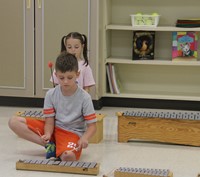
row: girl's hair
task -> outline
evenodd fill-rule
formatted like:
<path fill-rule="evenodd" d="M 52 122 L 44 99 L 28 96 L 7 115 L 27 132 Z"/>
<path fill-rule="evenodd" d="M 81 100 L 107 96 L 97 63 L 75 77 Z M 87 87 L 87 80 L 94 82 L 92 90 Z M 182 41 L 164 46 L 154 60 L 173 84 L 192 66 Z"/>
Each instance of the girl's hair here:
<path fill-rule="evenodd" d="M 84 44 L 83 52 L 83 56 L 85 60 L 84 64 L 86 64 L 86 67 L 89 63 L 87 53 L 88 52 L 87 45 L 87 39 L 86 35 L 78 33 L 79 32 L 73 32 L 69 33 L 67 36 L 63 36 L 61 40 L 61 52 L 66 51 L 66 47 L 65 44 L 68 39 L 71 38 L 80 40 L 80 41 L 82 45 Z"/>
<path fill-rule="evenodd" d="M 78 63 L 77 58 L 73 55 L 66 52 L 68 51 L 63 51 L 65 52 L 61 52 L 59 56 L 57 57 L 55 65 L 55 70 L 64 73 L 68 71 L 71 71 L 69 72 L 73 71 L 78 72 Z"/>

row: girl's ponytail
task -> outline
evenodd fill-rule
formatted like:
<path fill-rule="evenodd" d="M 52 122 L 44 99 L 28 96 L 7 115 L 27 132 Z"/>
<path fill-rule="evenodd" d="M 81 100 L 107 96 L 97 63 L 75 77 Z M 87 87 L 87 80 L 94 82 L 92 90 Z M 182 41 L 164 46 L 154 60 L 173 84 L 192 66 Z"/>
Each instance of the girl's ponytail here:
<path fill-rule="evenodd" d="M 86 67 L 89 63 L 88 59 L 88 55 L 87 51 L 88 53 L 87 46 L 87 39 L 86 35 L 82 34 L 83 42 L 84 46 L 83 51 L 83 58 L 84 56 Z"/>
<path fill-rule="evenodd" d="M 66 51 L 65 41 L 66 37 L 67 36 L 63 36 L 61 40 L 61 52 Z"/>

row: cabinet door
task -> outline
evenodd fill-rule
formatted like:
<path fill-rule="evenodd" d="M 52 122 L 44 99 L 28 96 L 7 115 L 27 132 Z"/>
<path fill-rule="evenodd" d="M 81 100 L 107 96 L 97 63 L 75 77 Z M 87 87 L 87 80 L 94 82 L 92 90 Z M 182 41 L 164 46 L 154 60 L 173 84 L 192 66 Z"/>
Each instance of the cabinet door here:
<path fill-rule="evenodd" d="M 36 16 L 36 65 L 36 96 L 43 97 L 45 93 L 48 89 L 53 87 L 53 84 L 49 81 L 51 74 L 50 70 L 48 67 L 48 62 L 50 61 L 55 62 L 56 58 L 60 51 L 61 41 L 62 36 L 67 35 L 69 32 L 76 31 L 88 36 L 88 42 L 90 37 L 88 32 L 89 28 L 90 2 L 89 0 L 44 0 L 42 1 L 36 1 L 36 10 L 35 8 Z"/>
<path fill-rule="evenodd" d="M 5 0 L 0 0 L 0 14 L 1 24 L 0 35 L 1 39 L 0 58 L 1 63 L 0 66 L 0 96 L 8 96 L 39 97 L 43 97 L 48 89 L 53 87 L 50 81 L 51 73 L 47 63 L 51 60 L 54 64 L 56 58 L 60 51 L 61 40 L 62 36 L 67 35 L 69 32 L 76 31 L 88 36 L 88 41 L 90 41 L 89 31 L 90 9 L 90 0 L 22 0 L 17 0 L 13 1 Z"/>
<path fill-rule="evenodd" d="M 33 1 L 27 1 L 17 0 L 13 1 L 9 0 L 0 0 L 0 20 L 1 24 L 0 33 L 0 90 L 0 96 L 28 96 L 30 97 L 34 95 L 34 79 L 33 75 L 34 65 L 34 43 L 33 45 L 34 37 L 34 22 L 33 18 L 34 16 L 34 12 L 32 7 L 34 6 Z"/>

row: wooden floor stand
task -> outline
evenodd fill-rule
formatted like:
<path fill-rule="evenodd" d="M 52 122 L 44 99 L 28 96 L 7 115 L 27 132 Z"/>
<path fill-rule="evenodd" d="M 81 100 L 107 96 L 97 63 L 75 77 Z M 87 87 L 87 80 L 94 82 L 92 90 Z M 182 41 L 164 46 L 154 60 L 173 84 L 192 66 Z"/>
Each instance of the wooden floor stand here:
<path fill-rule="evenodd" d="M 76 174 L 93 175 L 98 175 L 99 173 L 99 164 L 95 162 L 90 162 L 66 161 L 57 161 L 51 160 L 45 159 L 47 160 L 20 160 L 17 162 L 16 163 L 16 169 L 19 170 L 39 171 L 51 172 L 68 173 Z"/>

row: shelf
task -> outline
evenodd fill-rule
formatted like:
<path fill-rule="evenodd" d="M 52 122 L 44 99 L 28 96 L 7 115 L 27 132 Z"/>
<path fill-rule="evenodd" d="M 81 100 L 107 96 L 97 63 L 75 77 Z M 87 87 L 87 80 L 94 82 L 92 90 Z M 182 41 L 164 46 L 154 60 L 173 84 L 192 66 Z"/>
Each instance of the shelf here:
<path fill-rule="evenodd" d="M 146 0 L 144 4 L 139 1 L 127 1 L 123 4 L 121 0 L 104 0 L 104 19 L 102 19 L 104 30 L 102 30 L 103 36 L 102 42 L 103 48 L 103 59 L 102 63 L 103 67 L 103 79 L 102 96 L 106 97 L 123 98 L 159 99 L 167 100 L 200 101 L 200 81 L 199 77 L 200 73 L 200 50 L 198 47 L 197 56 L 198 56 L 197 61 L 176 61 L 172 60 L 172 32 L 182 32 L 194 31 L 198 32 L 198 46 L 200 46 L 200 27 L 188 28 L 176 27 L 176 23 L 177 19 L 198 17 L 199 8 L 199 1 L 192 0 L 192 5 L 184 4 L 180 6 L 180 2 L 170 0 L 164 3 L 160 1 L 155 1 L 158 3 L 154 3 Z M 134 31 L 155 31 L 156 33 L 154 50 L 154 60 L 132 60 L 133 40 Z M 153 9 L 158 9 L 157 13 L 161 15 L 160 21 L 158 27 L 132 27 L 129 15 L 135 12 L 150 13 Z M 110 90 L 106 70 L 106 66 L 109 62 L 115 66 L 115 72 L 120 89 L 120 94 L 113 94 L 109 93 Z M 189 10 L 191 13 L 186 16 L 184 12 Z"/>
<path fill-rule="evenodd" d="M 181 66 L 200 66 L 200 61 L 178 61 L 162 60 L 155 60 L 157 59 L 151 60 L 135 60 L 119 58 L 107 58 L 105 61 L 105 63 L 111 63 L 115 64 L 113 63 L 120 64 L 128 64 L 145 65 L 164 65 Z"/>
<path fill-rule="evenodd" d="M 106 25 L 106 30 L 136 30 L 151 31 L 172 31 L 170 32 L 175 31 L 200 31 L 200 27 L 190 28 L 185 28 L 170 26 L 166 26 L 150 27 L 133 27 L 130 25 L 121 25 L 109 24 L 111 25 Z"/>

